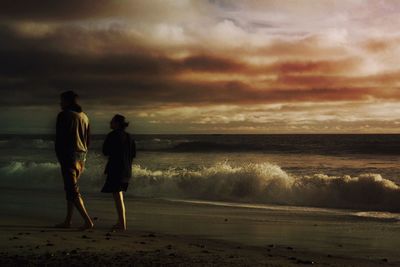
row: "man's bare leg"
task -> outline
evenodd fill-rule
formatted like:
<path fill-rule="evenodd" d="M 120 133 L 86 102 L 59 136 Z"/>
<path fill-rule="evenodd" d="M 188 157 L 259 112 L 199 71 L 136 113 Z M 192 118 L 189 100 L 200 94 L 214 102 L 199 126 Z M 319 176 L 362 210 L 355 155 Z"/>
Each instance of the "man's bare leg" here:
<path fill-rule="evenodd" d="M 57 228 L 70 228 L 71 226 L 73 211 L 74 205 L 73 201 L 67 200 L 67 214 L 65 220 L 61 223 L 54 226 Z"/>
<path fill-rule="evenodd" d="M 83 200 L 81 196 L 78 196 L 74 201 L 75 206 L 84 220 L 85 222 L 83 226 L 79 228 L 82 230 L 90 229 L 93 228 L 94 225 L 92 220 L 89 216 L 85 207 Z"/>
<path fill-rule="evenodd" d="M 126 221 L 125 206 L 124 202 L 123 195 L 122 191 L 118 192 L 114 192 L 113 195 L 115 202 L 117 212 L 118 216 L 118 223 L 112 228 L 115 230 L 126 230 Z"/>

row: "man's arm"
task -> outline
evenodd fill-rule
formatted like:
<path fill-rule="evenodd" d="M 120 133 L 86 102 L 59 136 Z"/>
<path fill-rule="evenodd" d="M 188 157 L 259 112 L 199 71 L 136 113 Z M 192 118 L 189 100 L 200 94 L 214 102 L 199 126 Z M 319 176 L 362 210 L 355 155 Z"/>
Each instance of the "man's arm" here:
<path fill-rule="evenodd" d="M 91 142 L 91 137 L 90 124 L 88 124 L 87 131 L 86 146 L 88 148 L 88 150 Z"/>
<path fill-rule="evenodd" d="M 132 143 L 131 146 L 131 159 L 135 158 L 136 156 L 136 144 L 134 139 L 132 139 L 131 142 Z"/>
<path fill-rule="evenodd" d="M 57 158 L 60 161 L 62 157 L 63 149 L 62 150 L 64 138 L 62 136 L 64 131 L 62 123 L 62 113 L 59 113 L 57 117 L 56 126 L 56 131 L 55 146 L 55 150 Z"/>

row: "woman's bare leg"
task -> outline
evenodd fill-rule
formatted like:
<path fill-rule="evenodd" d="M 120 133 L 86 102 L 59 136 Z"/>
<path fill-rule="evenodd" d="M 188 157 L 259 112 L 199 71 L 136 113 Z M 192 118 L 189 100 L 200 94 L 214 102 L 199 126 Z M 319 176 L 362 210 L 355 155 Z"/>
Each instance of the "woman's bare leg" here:
<path fill-rule="evenodd" d="M 122 191 L 118 192 L 114 192 L 113 195 L 115 202 L 117 212 L 118 216 L 118 224 L 114 227 L 121 230 L 126 230 L 126 223 L 125 206 L 124 202 L 123 195 Z"/>

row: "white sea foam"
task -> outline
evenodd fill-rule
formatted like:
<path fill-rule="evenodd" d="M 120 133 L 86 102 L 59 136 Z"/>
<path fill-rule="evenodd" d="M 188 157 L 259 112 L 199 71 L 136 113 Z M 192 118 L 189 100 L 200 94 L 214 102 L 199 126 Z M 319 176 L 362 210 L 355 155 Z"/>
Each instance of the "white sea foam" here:
<path fill-rule="evenodd" d="M 134 189 L 136 194 L 161 195 L 166 196 L 175 195 L 203 199 L 241 201 L 265 203 L 271 203 L 325 207 L 396 211 L 400 211 L 400 187 L 393 182 L 383 178 L 378 174 L 363 174 L 357 177 L 343 176 L 330 176 L 323 174 L 318 174 L 298 177 L 290 175 L 276 165 L 268 163 L 256 164 L 245 164 L 241 166 L 233 166 L 224 162 L 210 167 L 206 167 L 196 170 L 181 169 L 155 170 L 149 170 L 136 165 L 134 167 L 135 176 Z"/>
<path fill-rule="evenodd" d="M 357 212 L 352 215 L 354 215 L 360 217 L 367 218 L 371 218 L 389 220 L 396 221 L 400 221 L 400 214 L 398 213 L 383 212 L 369 211 L 365 211 L 361 212 Z"/>
<path fill-rule="evenodd" d="M 49 162 L 39 163 L 34 162 L 30 161 L 26 162 L 18 161 L 13 161 L 7 165 L 0 168 L 0 186 L 15 187 L 47 187 L 49 183 L 53 184 L 53 180 L 58 176 L 60 172 L 58 166 L 58 164 Z M 59 179 L 56 181 L 60 181 Z"/>
<path fill-rule="evenodd" d="M 133 164 L 134 177 L 131 182 L 129 193 L 139 196 L 148 196 L 213 200 L 219 200 L 256 203 L 271 203 L 289 205 L 297 205 L 319 207 L 359 209 L 373 211 L 400 211 L 400 189 L 398 185 L 387 179 L 382 178 L 380 174 L 364 174 L 354 177 L 346 175 L 342 176 L 330 176 L 323 174 L 317 174 L 310 176 L 295 176 L 287 173 L 277 165 L 269 163 L 233 165 L 227 162 L 220 162 L 215 165 L 193 169 L 182 168 L 152 169 Z M 49 162 L 40 163 L 15 161 L 0 167 L 0 186 L 52 187 L 60 184 L 60 174 L 58 164 Z M 93 161 L 82 178 L 81 183 L 84 187 L 94 191 L 99 191 L 104 180 L 102 173 L 103 162 L 99 162 L 95 165 Z"/>

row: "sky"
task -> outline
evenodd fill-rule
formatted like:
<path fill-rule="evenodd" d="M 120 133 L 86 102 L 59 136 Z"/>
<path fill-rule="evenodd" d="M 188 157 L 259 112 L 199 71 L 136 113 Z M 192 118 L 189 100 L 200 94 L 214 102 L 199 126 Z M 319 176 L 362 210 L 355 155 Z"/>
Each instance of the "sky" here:
<path fill-rule="evenodd" d="M 59 109 L 59 94 L 66 90 L 75 90 L 80 96 L 80 102 L 91 121 L 92 128 L 96 134 L 108 131 L 108 122 L 116 112 L 125 115 L 131 123 L 133 133 L 233 133 L 398 133 L 400 124 L 400 15 L 400 0 L 249 0 L 243 1 L 207 0 L 127 0 L 111 1 L 99 0 L 39 1 L 7 0 L 1 2 L 0 15 L 0 133 L 50 133 L 54 131 L 55 118 Z"/>

